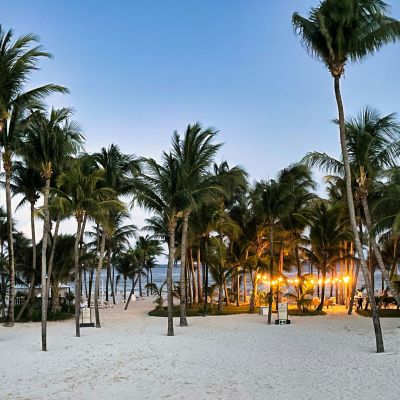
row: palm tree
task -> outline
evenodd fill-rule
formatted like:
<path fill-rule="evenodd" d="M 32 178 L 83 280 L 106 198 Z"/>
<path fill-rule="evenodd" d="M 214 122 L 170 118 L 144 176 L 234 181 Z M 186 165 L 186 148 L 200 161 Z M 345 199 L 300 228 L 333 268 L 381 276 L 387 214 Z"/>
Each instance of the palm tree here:
<path fill-rule="evenodd" d="M 351 236 L 345 229 L 347 223 L 340 220 L 339 204 L 332 206 L 326 201 L 320 200 L 311 207 L 309 215 L 306 221 L 310 231 L 308 243 L 311 248 L 304 248 L 305 253 L 310 261 L 319 268 L 322 274 L 322 280 L 321 301 L 317 308 L 318 312 L 322 310 L 324 304 L 325 294 L 325 283 L 327 271 L 336 267 L 336 263 L 340 260 L 342 244 L 343 240 L 349 240 Z"/>
<path fill-rule="evenodd" d="M 111 144 L 108 148 L 103 147 L 99 153 L 94 153 L 92 157 L 98 168 L 104 171 L 104 179 L 102 183 L 104 187 L 112 188 L 117 195 L 126 195 L 132 193 L 132 184 L 136 175 L 140 172 L 139 162 L 131 155 L 127 155 L 121 152 L 119 146 L 115 144 Z M 109 282 L 111 282 L 111 291 L 114 303 L 115 303 L 115 298 L 110 265 L 110 248 L 109 243 L 106 245 L 107 249 L 107 268 L 106 291 L 106 299 L 108 302 Z"/>
<path fill-rule="evenodd" d="M 22 35 L 13 42 L 13 30 L 4 31 L 0 24 L 0 75 L 1 79 L 0 102 L 0 145 L 3 149 L 3 166 L 5 171 L 6 193 L 6 203 L 8 226 L 10 285 L 8 320 L 8 326 L 14 326 L 15 271 L 12 224 L 11 191 L 10 187 L 13 155 L 19 149 L 20 139 L 25 127 L 27 112 L 32 109 L 42 108 L 41 99 L 54 92 L 67 93 L 67 89 L 57 85 L 50 84 L 24 91 L 24 87 L 29 80 L 32 72 L 38 69 L 38 63 L 41 58 L 47 58 L 51 57 L 50 53 L 44 51 L 41 46 L 37 45 L 38 39 L 34 34 Z"/>
<path fill-rule="evenodd" d="M 213 160 L 221 144 L 214 144 L 213 140 L 217 132 L 210 128 L 204 130 L 199 123 L 187 127 L 183 139 L 181 139 L 179 134 L 175 131 L 172 139 L 173 156 L 178 160 L 179 166 L 179 172 L 181 183 L 182 198 L 185 202 L 182 217 L 181 256 L 180 285 L 180 326 L 187 326 L 186 311 L 186 276 L 187 236 L 190 213 L 208 192 L 218 190 L 217 186 L 213 184 L 209 173 L 209 169 L 212 165 Z"/>
<path fill-rule="evenodd" d="M 32 238 L 32 272 L 29 285 L 29 291 L 27 297 L 16 318 L 17 322 L 21 317 L 29 304 L 35 289 L 36 267 L 36 245 L 35 222 L 35 205 L 40 196 L 40 191 L 43 186 L 43 180 L 39 172 L 34 168 L 20 161 L 14 163 L 11 189 L 14 196 L 19 194 L 23 196 L 17 207 L 17 209 L 28 203 L 30 204 L 31 240 Z"/>
<path fill-rule="evenodd" d="M 346 194 L 351 226 L 367 289 L 369 299 L 371 303 L 376 340 L 377 352 L 383 352 L 384 348 L 382 334 L 373 291 L 369 277 L 360 238 L 358 233 L 351 181 L 351 171 L 347 146 L 344 109 L 340 88 L 340 81 L 348 61 L 353 62 L 361 61 L 371 54 L 380 49 L 383 45 L 400 39 L 400 22 L 386 15 L 388 5 L 382 0 L 323 0 L 318 7 L 311 9 L 308 19 L 294 13 L 292 19 L 294 27 L 302 39 L 302 43 L 311 55 L 322 61 L 330 72 L 334 80 L 334 88 L 338 111 L 341 149 L 344 163 L 346 186 Z"/>
<path fill-rule="evenodd" d="M 144 161 L 144 166 L 145 170 L 142 176 L 135 183 L 135 198 L 138 203 L 146 209 L 154 212 L 166 222 L 168 227 L 168 257 L 167 280 L 168 304 L 168 327 L 167 336 L 174 336 L 173 321 L 173 291 L 172 270 L 175 259 L 175 251 L 176 247 L 175 238 L 175 234 L 178 214 L 180 210 L 184 209 L 186 202 L 182 195 L 178 161 L 170 154 L 164 152 L 162 156 L 162 165 L 158 164 L 154 159 L 148 159 Z"/>
<path fill-rule="evenodd" d="M 209 265 L 211 275 L 215 283 L 219 287 L 218 304 L 218 311 L 223 312 L 224 287 L 226 287 L 226 279 L 228 275 L 231 271 L 231 267 L 228 260 L 228 249 L 226 245 L 221 237 L 212 237 L 210 240 L 209 253 L 207 256 L 207 261 Z M 228 297 L 227 292 L 224 296 Z"/>
<path fill-rule="evenodd" d="M 252 194 L 252 205 L 253 211 L 267 228 L 269 239 L 269 270 L 270 280 L 273 281 L 274 267 L 274 260 L 275 256 L 274 251 L 274 232 L 279 221 L 286 209 L 289 201 L 293 198 L 293 193 L 290 186 L 284 181 L 270 179 L 272 180 L 257 182 Z M 271 324 L 272 312 L 272 296 L 269 296 L 269 301 L 268 324 Z M 261 253 L 257 250 L 257 256 L 261 258 Z M 261 229 L 262 235 L 264 235 L 264 233 Z M 264 242 L 264 236 L 261 241 Z"/>
<path fill-rule="evenodd" d="M 367 106 L 357 117 L 346 120 L 347 145 L 352 173 L 357 183 L 356 196 L 360 199 L 372 247 L 384 280 L 400 304 L 400 297 L 396 287 L 392 283 L 382 258 L 381 252 L 377 244 L 373 230 L 372 214 L 369 205 L 376 189 L 380 184 L 378 180 L 386 170 L 394 167 L 400 153 L 400 124 L 396 123 L 395 114 L 381 116 L 379 112 Z M 324 154 L 313 152 L 306 156 L 309 164 L 319 166 L 329 172 L 343 174 L 343 163 Z"/>
<path fill-rule="evenodd" d="M 52 311 L 59 311 L 59 284 L 70 282 L 74 266 L 74 245 L 75 239 L 73 235 L 60 235 L 56 243 L 55 250 L 55 259 L 51 273 L 50 279 L 50 283 L 52 290 L 51 296 L 52 300 Z"/>
<path fill-rule="evenodd" d="M 58 110 L 52 109 L 48 115 L 40 111 L 33 112 L 29 117 L 26 129 L 26 135 L 24 139 L 22 149 L 25 157 L 31 165 L 39 171 L 45 181 L 44 194 L 44 216 L 41 259 L 42 268 L 41 271 L 42 299 L 42 350 L 46 351 L 47 347 L 46 342 L 46 330 L 48 302 L 47 261 L 48 235 L 50 231 L 49 197 L 50 191 L 50 183 L 53 173 L 56 169 L 60 170 L 66 162 L 68 157 L 76 153 L 80 147 L 83 137 L 79 125 L 75 122 L 70 120 L 72 113 L 71 109 L 63 108 Z"/>
<path fill-rule="evenodd" d="M 75 314 L 76 337 L 80 336 L 79 316 L 80 310 L 80 288 L 79 243 L 82 237 L 82 230 L 83 222 L 86 217 L 97 218 L 104 220 L 108 223 L 107 214 L 112 207 L 119 208 L 121 204 L 115 198 L 115 194 L 113 190 L 109 188 L 102 188 L 98 189 L 98 184 L 103 178 L 103 172 L 100 170 L 88 173 L 82 169 L 84 162 L 78 157 L 72 164 L 68 170 L 64 170 L 57 179 L 58 193 L 68 205 L 68 209 L 72 210 L 74 216 L 77 224 L 77 229 L 75 238 L 74 255 L 74 268 Z M 102 216 L 106 213 L 106 217 Z M 104 252 L 99 253 L 104 255 Z"/>

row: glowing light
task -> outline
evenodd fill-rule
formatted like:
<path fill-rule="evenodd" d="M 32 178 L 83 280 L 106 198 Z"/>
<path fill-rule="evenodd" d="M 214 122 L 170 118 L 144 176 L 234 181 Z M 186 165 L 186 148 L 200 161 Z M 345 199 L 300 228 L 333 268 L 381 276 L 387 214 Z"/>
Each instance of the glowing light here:
<path fill-rule="evenodd" d="M 319 285 L 323 284 L 322 283 L 322 279 L 319 279 L 318 282 Z"/>
<path fill-rule="evenodd" d="M 310 283 L 313 285 L 315 284 L 315 280 L 313 279 L 309 281 L 311 282 Z"/>
<path fill-rule="evenodd" d="M 345 276 L 344 278 L 343 276 L 343 281 L 346 283 L 348 283 L 350 279 L 350 277 L 349 276 Z"/>
<path fill-rule="evenodd" d="M 294 281 L 296 285 L 299 283 L 299 279 L 297 277 Z"/>
<path fill-rule="evenodd" d="M 338 282 L 339 279 L 337 278 L 335 278 L 335 282 Z"/>
<path fill-rule="evenodd" d="M 330 283 L 331 279 L 327 278 L 325 281 L 326 283 Z"/>
<path fill-rule="evenodd" d="M 281 278 L 280 276 L 278 279 L 279 282 L 282 282 L 283 280 L 282 276 Z"/>
<path fill-rule="evenodd" d="M 256 278 L 257 276 L 257 279 L 259 279 L 261 278 L 261 274 L 257 274 Z"/>

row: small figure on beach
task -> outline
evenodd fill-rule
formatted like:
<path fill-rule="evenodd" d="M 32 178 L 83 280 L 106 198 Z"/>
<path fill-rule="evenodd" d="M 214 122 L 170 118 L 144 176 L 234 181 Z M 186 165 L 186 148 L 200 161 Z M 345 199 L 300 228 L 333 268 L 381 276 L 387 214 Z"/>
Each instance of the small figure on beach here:
<path fill-rule="evenodd" d="M 357 302 L 357 310 L 362 309 L 363 299 L 363 294 L 361 289 L 357 289 L 357 296 L 356 294 Z"/>

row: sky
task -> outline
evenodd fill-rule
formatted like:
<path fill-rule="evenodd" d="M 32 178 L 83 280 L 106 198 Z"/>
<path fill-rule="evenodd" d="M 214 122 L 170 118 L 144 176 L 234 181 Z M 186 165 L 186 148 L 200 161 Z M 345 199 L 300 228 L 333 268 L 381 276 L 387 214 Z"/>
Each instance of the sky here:
<path fill-rule="evenodd" d="M 163 150 L 168 150 L 173 130 L 183 132 L 188 124 L 198 121 L 206 127 L 211 126 L 219 130 L 218 141 L 225 143 L 216 161 L 227 160 L 230 165 L 241 165 L 250 173 L 250 181 L 274 177 L 279 170 L 300 159 L 309 151 L 324 151 L 336 157 L 339 153 L 338 129 L 331 122 L 337 113 L 331 76 L 323 65 L 308 55 L 292 28 L 291 17 L 294 10 L 305 16 L 310 8 L 318 4 L 317 0 L 125 0 L 114 1 L 90 0 L 0 0 L 0 22 L 4 29 L 13 29 L 16 36 L 27 33 L 35 33 L 46 50 L 52 53 L 55 58 L 40 62 L 41 70 L 34 73 L 28 87 L 49 83 L 65 85 L 72 92 L 68 95 L 54 95 L 47 100 L 54 107 L 69 106 L 75 108 L 75 118 L 82 125 L 86 138 L 86 149 L 92 152 L 116 142 L 124 152 L 158 159 Z M 342 86 L 346 115 L 356 115 L 366 104 L 375 107 L 384 114 L 399 111 L 400 75 L 400 44 L 390 44 L 361 64 L 347 66 Z M 28 208 L 16 212 L 17 226 L 30 236 Z M 139 226 L 143 225 L 144 211 L 133 209 L 132 220 Z M 400 20 L 400 0 L 391 0 L 391 14 Z M 65 232 L 74 232 L 74 223 L 70 221 L 62 227 Z M 4 204 L 4 193 L 0 200 Z"/>

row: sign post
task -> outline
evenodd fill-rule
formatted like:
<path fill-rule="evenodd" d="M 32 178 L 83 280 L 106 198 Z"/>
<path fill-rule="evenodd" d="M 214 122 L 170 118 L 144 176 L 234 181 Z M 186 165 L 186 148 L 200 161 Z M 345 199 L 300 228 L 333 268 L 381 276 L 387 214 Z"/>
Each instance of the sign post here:
<path fill-rule="evenodd" d="M 95 325 L 93 321 L 92 323 L 92 313 L 90 308 L 85 307 L 80 309 L 80 327 L 94 327 Z"/>
<path fill-rule="evenodd" d="M 276 325 L 283 325 L 290 324 L 290 320 L 288 318 L 288 305 L 285 301 L 285 303 L 278 303 L 278 319 L 274 321 Z"/>

